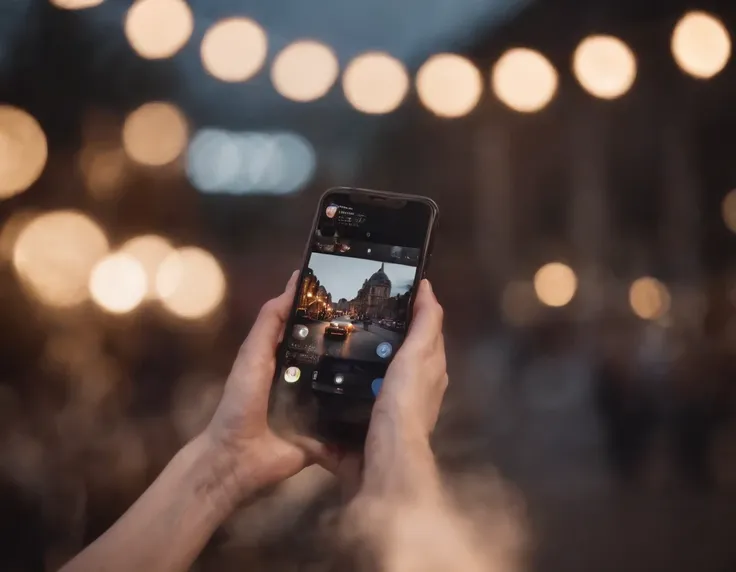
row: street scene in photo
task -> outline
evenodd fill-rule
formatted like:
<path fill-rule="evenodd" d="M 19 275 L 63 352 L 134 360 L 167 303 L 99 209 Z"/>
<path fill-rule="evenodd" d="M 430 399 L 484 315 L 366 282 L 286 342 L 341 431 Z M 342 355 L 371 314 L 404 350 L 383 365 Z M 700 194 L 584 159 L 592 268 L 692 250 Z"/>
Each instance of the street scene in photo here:
<path fill-rule="evenodd" d="M 388 362 L 403 341 L 411 292 L 417 268 L 410 266 L 312 252 L 307 272 L 303 279 L 299 290 L 295 324 L 290 334 L 290 349 L 314 355 L 335 357 L 354 360 Z"/>

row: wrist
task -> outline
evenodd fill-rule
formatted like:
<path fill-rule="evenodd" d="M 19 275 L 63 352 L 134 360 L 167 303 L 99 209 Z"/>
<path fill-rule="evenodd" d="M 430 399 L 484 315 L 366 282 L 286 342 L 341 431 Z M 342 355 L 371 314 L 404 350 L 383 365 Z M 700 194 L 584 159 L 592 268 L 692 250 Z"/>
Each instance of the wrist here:
<path fill-rule="evenodd" d="M 243 491 L 244 487 L 239 476 L 238 465 L 233 456 L 222 448 L 217 446 L 208 433 L 204 432 L 196 437 L 185 446 L 182 452 L 192 457 L 192 468 L 191 477 L 194 489 L 195 495 L 202 498 L 223 518 L 230 514 L 243 499 L 245 495 Z"/>

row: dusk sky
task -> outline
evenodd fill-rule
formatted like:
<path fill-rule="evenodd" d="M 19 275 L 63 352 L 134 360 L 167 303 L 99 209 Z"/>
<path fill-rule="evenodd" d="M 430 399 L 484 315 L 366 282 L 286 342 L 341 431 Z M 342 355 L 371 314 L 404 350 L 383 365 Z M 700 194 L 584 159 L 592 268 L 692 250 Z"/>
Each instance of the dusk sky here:
<path fill-rule="evenodd" d="M 333 302 L 337 302 L 341 297 L 350 300 L 354 298 L 366 279 L 380 269 L 381 262 L 377 261 L 317 253 L 311 253 L 309 265 L 320 282 L 332 296 Z M 416 271 L 415 267 L 397 264 L 385 263 L 384 271 L 392 282 L 391 297 L 407 292 L 412 286 Z"/>

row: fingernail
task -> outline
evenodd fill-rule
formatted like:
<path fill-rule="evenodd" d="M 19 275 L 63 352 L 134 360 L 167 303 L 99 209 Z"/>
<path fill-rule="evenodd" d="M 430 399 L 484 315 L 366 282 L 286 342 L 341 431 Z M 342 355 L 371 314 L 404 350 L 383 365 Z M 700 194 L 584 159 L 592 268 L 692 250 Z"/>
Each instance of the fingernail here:
<path fill-rule="evenodd" d="M 288 281 L 287 282 L 285 290 L 288 290 L 292 283 L 296 280 L 299 273 L 299 270 L 295 270 L 291 275 Z"/>

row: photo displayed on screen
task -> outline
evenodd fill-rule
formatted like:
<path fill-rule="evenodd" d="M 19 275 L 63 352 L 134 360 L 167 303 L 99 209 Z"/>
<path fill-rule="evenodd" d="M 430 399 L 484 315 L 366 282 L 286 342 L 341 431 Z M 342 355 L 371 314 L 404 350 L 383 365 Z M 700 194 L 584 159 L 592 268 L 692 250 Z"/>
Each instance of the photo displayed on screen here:
<path fill-rule="evenodd" d="M 361 399 L 374 399 L 380 390 L 386 370 L 405 338 L 414 284 L 420 263 L 421 249 L 414 245 L 424 237 L 412 237 L 411 246 L 391 244 L 379 237 L 396 236 L 385 212 L 327 203 L 312 239 L 309 258 L 303 271 L 292 314 L 285 337 L 285 349 L 279 375 L 282 382 L 304 396 L 304 391 L 312 390 L 317 397 L 328 394 L 350 396 Z"/>
<path fill-rule="evenodd" d="M 312 252 L 299 291 L 295 323 L 293 327 L 291 349 L 318 356 L 327 356 L 352 360 L 386 362 L 395 352 L 403 341 L 411 292 L 417 270 L 413 266 Z"/>

